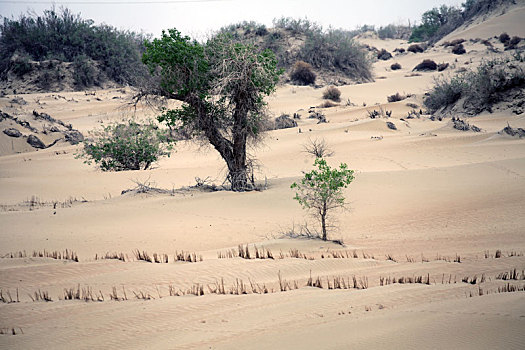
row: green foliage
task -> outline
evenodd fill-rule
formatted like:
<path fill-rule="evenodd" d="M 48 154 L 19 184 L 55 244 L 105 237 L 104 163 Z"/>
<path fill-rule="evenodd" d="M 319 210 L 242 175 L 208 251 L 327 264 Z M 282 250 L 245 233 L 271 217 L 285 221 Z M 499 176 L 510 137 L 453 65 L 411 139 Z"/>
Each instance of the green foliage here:
<path fill-rule="evenodd" d="M 277 62 L 273 53 L 268 50 L 260 50 L 255 46 L 241 43 L 224 34 L 216 36 L 204 44 L 193 41 L 176 30 L 172 29 L 167 32 L 163 32 L 161 37 L 146 44 L 146 51 L 143 56 L 143 61 L 149 68 L 151 73 L 160 79 L 160 91 L 162 95 L 183 101 L 182 107 L 174 109 L 165 109 L 158 120 L 188 134 L 201 136 L 207 139 L 221 155 L 227 164 L 229 172 L 228 178 L 233 190 L 244 191 L 251 186 L 247 183 L 249 169 L 246 158 L 246 141 L 255 141 L 263 130 L 266 120 L 264 97 L 272 93 L 282 71 L 277 68 Z"/>
<path fill-rule="evenodd" d="M 32 71 L 32 66 L 30 62 L 30 58 L 26 55 L 21 56 L 17 57 L 11 62 L 11 68 L 13 72 L 14 73 L 19 77 L 21 77 L 26 74 Z"/>
<path fill-rule="evenodd" d="M 296 190 L 295 198 L 303 208 L 311 211 L 315 217 L 319 219 L 321 223 L 323 240 L 327 239 L 326 221 L 328 212 L 336 208 L 344 207 L 345 203 L 345 199 L 343 195 L 343 189 L 347 187 L 354 179 L 354 171 L 349 169 L 345 163 L 340 164 L 339 169 L 330 167 L 323 158 L 316 158 L 314 165 L 315 169 L 310 172 L 306 173 L 299 183 L 294 182 L 290 187 Z"/>
<path fill-rule="evenodd" d="M 80 55 L 75 57 L 73 64 L 74 73 L 73 75 L 74 83 L 77 88 L 81 89 L 85 87 L 90 87 L 94 85 L 98 85 L 101 83 L 97 78 L 97 71 L 94 66 L 93 62 L 86 55 Z"/>
<path fill-rule="evenodd" d="M 94 161 L 104 171 L 140 170 L 142 169 L 146 170 L 162 156 L 169 156 L 172 146 L 166 130 L 160 130 L 151 120 L 146 124 L 140 124 L 130 120 L 125 123 L 119 123 L 108 125 L 101 130 L 92 133 L 92 139 L 84 141 L 84 147 L 81 152 L 77 155 L 77 158 L 86 158 L 85 163 L 90 164 Z"/>
<path fill-rule="evenodd" d="M 425 106 L 432 112 L 436 111 L 441 108 L 451 105 L 461 98 L 465 98 L 464 108 L 471 113 L 477 114 L 485 110 L 491 110 L 491 106 L 505 98 L 505 92 L 515 88 L 523 88 L 525 85 L 525 72 L 521 66 L 515 63 L 519 62 L 519 56 L 515 56 L 504 59 L 496 59 L 482 62 L 479 67 L 475 70 L 460 73 L 449 79 L 440 78 L 435 81 L 434 86 L 427 97 L 424 102 Z"/>
<path fill-rule="evenodd" d="M 40 61 L 56 59 L 62 62 L 75 62 L 82 58 L 88 58 L 99 63 L 106 76 L 118 83 L 136 84 L 138 78 L 142 77 L 147 73 L 140 61 L 140 56 L 143 50 L 144 35 L 121 31 L 106 25 L 94 26 L 93 21 L 83 19 L 66 8 L 58 12 L 53 8 L 45 11 L 42 16 L 23 15 L 16 19 L 3 18 L 3 23 L 0 23 L 0 77 L 5 78 L 7 71 L 12 68 L 12 58 L 15 53 L 22 53 L 32 60 Z M 87 80 L 95 81 L 95 77 Z"/>

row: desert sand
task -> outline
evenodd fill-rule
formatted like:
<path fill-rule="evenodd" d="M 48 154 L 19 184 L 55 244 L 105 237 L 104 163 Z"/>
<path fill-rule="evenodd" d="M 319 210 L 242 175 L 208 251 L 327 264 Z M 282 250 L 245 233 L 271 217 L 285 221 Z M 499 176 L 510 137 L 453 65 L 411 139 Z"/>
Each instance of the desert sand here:
<path fill-rule="evenodd" d="M 479 133 L 454 130 L 449 118 L 432 121 L 428 115 L 406 120 L 415 103 L 421 109 L 424 92 L 428 91 L 437 72 L 424 72 L 412 77 L 412 68 L 426 58 L 452 64 L 443 74 L 450 74 L 462 67 L 475 67 L 483 58 L 505 54 L 494 36 L 503 31 L 523 37 L 523 7 L 517 6 L 504 13 L 459 29 L 446 38 L 489 38 L 502 53 L 491 53 L 479 42 L 466 42 L 467 55 L 455 55 L 440 45 L 419 54 L 405 53 L 374 63 L 375 82 L 340 87 L 343 102 L 338 106 L 321 110 L 330 122 L 319 125 L 307 117 L 309 108 L 323 103 L 321 89 L 283 85 L 267 100 L 272 115 L 300 113 L 299 127 L 268 132 L 262 144 L 250 151 L 261 163 L 257 176 L 267 189 L 247 193 L 215 192 L 181 188 L 194 185 L 196 176 L 220 185 L 226 172 L 223 161 L 211 147 L 186 141 L 177 142 L 174 153 L 149 171 L 103 172 L 74 158 L 79 147 L 61 141 L 51 148 L 35 151 L 25 144 L 0 139 L 0 287 L 3 298 L 20 302 L 0 303 L 1 349 L 125 348 L 178 349 L 525 349 L 525 140 L 498 133 L 508 124 L 525 129 L 525 117 L 506 110 L 487 112 L 468 120 L 483 130 Z M 305 142 L 323 137 L 335 153 L 326 160 L 334 167 L 343 161 L 356 171 L 356 178 L 345 192 L 349 207 L 334 216 L 339 228 L 329 233 L 332 239 L 342 240 L 345 245 L 290 235 L 306 221 L 315 226 L 294 199 L 290 185 L 311 168 L 314 158 L 302 150 Z M 28 104 L 12 104 L 13 94 L 0 98 L 0 109 L 13 115 L 41 111 L 86 133 L 105 123 L 131 117 L 155 117 L 146 107 L 135 111 L 125 106 L 132 93 L 131 89 L 106 89 L 93 93 L 69 92 L 20 95 Z M 379 48 L 409 47 L 406 41 L 362 37 L 360 41 Z M 168 255 L 168 264 L 138 261 L 132 251 L 137 250 Z M 165 194 L 121 192 L 136 186 L 137 182 L 174 191 Z M 67 251 L 74 251 L 79 261 L 32 256 L 34 252 Z M 392 110 L 390 119 L 399 130 L 389 130 L 385 118 L 369 119 L 368 110 Z M 197 256 L 197 262 L 175 261 L 174 255 L 183 251 Z M 68 289 L 83 295 L 91 300 L 63 300 Z M 387 103 L 387 96 L 396 93 L 413 95 L 403 101 Z M 237 258 L 238 245 L 248 246 L 252 259 Z M 274 259 L 255 259 L 255 250 L 272 252 Z M 35 292 L 48 293 L 52 301 L 35 301 Z M 125 261 L 100 258 L 109 253 L 122 254 Z M 388 67 L 398 61 L 403 68 L 394 72 Z M 225 295 L 211 292 L 224 283 Z M 319 279 L 323 289 L 306 285 Z M 334 279 L 342 284 L 342 289 L 334 289 Z M 516 269 L 516 280 L 507 278 Z"/>

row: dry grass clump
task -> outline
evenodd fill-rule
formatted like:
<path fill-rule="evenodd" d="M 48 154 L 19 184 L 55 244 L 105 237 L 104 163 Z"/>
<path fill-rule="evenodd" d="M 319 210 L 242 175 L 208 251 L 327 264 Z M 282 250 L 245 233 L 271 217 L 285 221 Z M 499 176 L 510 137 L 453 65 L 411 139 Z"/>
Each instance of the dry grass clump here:
<path fill-rule="evenodd" d="M 397 283 L 400 284 L 423 284 L 430 285 L 430 277 L 428 273 L 426 276 L 421 275 L 417 276 L 404 276 L 396 278 L 395 276 L 393 277 L 387 276 L 389 277 L 384 277 L 380 276 L 379 279 L 379 284 L 380 286 L 384 286 Z"/>
<path fill-rule="evenodd" d="M 101 302 L 105 300 L 103 295 L 100 290 L 98 294 L 93 292 L 92 288 L 88 286 L 84 288 L 80 288 L 80 284 L 75 288 L 64 289 L 63 300 L 82 300 L 86 302 L 92 301 Z"/>
<path fill-rule="evenodd" d="M 4 292 L 1 288 L 0 291 L 0 302 L 8 304 L 11 303 L 19 303 L 19 292 L 17 287 L 16 290 L 16 299 L 13 299 L 9 290 L 6 291 L 4 296 Z"/>
<path fill-rule="evenodd" d="M 33 302 L 38 301 L 52 302 L 53 301 L 49 295 L 50 294 L 46 291 L 41 291 L 39 288 L 39 290 L 34 292 L 34 294 L 28 294 L 30 298 L 31 298 Z"/>
<path fill-rule="evenodd" d="M 521 273 L 515 268 L 514 269 L 507 272 L 505 272 L 501 273 L 496 276 L 496 279 L 503 280 L 525 280 L 525 270 L 522 270 Z"/>
<path fill-rule="evenodd" d="M 68 260 L 78 262 L 78 257 L 76 253 L 74 251 L 66 249 L 66 250 L 62 252 L 58 251 L 49 251 L 45 250 L 41 251 L 33 251 L 32 256 L 33 257 L 46 258 L 50 258 L 58 260 Z"/>
<path fill-rule="evenodd" d="M 394 102 L 401 101 L 407 98 L 407 96 L 399 94 L 399 92 L 395 92 L 397 93 L 389 96 L 387 96 L 387 101 L 390 102 Z"/>
<path fill-rule="evenodd" d="M 113 286 L 112 288 L 112 292 L 110 294 L 110 300 L 119 301 L 121 301 L 128 300 L 127 295 L 125 291 L 124 287 L 122 287 L 123 296 L 121 297 L 119 297 L 116 287 Z"/>
<path fill-rule="evenodd" d="M 201 255 L 197 256 L 196 252 L 193 253 L 181 251 L 180 253 L 178 252 L 177 251 L 174 257 L 176 261 L 191 262 L 196 262 L 200 261 L 201 262 L 203 261 L 203 257 Z M 166 263 L 167 261 L 167 255 L 166 257 Z"/>
<path fill-rule="evenodd" d="M 293 81 L 301 85 L 311 85 L 315 84 L 316 76 L 311 65 L 308 63 L 298 60 L 294 65 L 291 71 L 290 76 Z"/>
<path fill-rule="evenodd" d="M 341 100 L 341 91 L 337 88 L 333 86 L 328 86 L 323 93 L 323 99 L 326 99 L 331 100 L 335 102 L 340 102 Z"/>
<path fill-rule="evenodd" d="M 316 158 L 320 158 L 329 157 L 334 155 L 334 151 L 328 146 L 324 138 L 317 138 L 313 139 L 309 138 L 307 142 L 303 146 L 303 151 L 316 157 Z"/>
<path fill-rule="evenodd" d="M 98 256 L 98 254 L 95 255 L 95 260 L 107 260 L 112 259 L 119 260 L 123 262 L 126 262 L 126 256 L 121 252 L 120 253 L 114 252 L 107 252 L 103 255 Z M 127 259 L 128 261 L 129 259 L 129 258 Z"/>

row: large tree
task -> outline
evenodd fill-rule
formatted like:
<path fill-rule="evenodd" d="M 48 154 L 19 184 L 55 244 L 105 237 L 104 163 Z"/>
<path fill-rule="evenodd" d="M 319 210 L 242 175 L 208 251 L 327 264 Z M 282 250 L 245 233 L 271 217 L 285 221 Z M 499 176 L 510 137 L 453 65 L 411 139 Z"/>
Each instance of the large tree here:
<path fill-rule="evenodd" d="M 168 98 L 177 99 L 183 102 L 181 108 L 165 109 L 159 119 L 172 127 L 183 130 L 193 136 L 201 136 L 208 140 L 219 153 L 228 166 L 228 179 L 233 191 L 245 191 L 253 188 L 253 179 L 248 176 L 250 166 L 247 157 L 247 142 L 256 141 L 264 129 L 266 119 L 264 97 L 273 92 L 280 73 L 274 54 L 270 50 L 259 51 L 256 47 L 235 42 L 230 37 L 222 35 L 214 37 L 204 44 L 192 40 L 174 29 L 162 33 L 162 37 L 146 44 L 146 50 L 143 56 L 143 62 L 150 68 L 150 72 L 158 78 L 157 93 Z"/>

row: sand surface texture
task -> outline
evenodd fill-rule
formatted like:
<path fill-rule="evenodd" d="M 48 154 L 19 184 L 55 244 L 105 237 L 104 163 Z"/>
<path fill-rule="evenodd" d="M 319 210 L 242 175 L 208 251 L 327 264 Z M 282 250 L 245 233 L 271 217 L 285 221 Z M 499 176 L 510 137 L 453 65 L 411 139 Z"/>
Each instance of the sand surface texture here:
<path fill-rule="evenodd" d="M 464 132 L 453 129 L 450 118 L 432 121 L 428 115 L 406 120 L 409 111 L 422 108 L 423 93 L 431 87 L 437 72 L 411 76 L 413 67 L 426 58 L 451 64 L 445 75 L 463 67 L 473 67 L 491 54 L 483 44 L 466 42 L 467 55 L 456 56 L 440 45 L 420 54 L 406 53 L 374 64 L 376 82 L 340 87 L 343 102 L 338 106 L 322 110 L 329 123 L 318 124 L 308 117 L 308 108 L 322 104 L 322 90 L 309 87 L 281 86 L 268 100 L 273 115 L 300 113 L 299 127 L 269 132 L 260 147 L 251 150 L 261 165 L 257 175 L 267 189 L 248 193 L 209 192 L 196 188 L 182 188 L 195 185 L 195 177 L 221 184 L 225 174 L 224 162 L 212 148 L 189 142 L 179 142 L 174 153 L 149 171 L 103 172 L 74 158 L 78 147 L 61 141 L 53 147 L 37 151 L 3 136 L 0 140 L 0 265 L 0 289 L 5 303 L 0 303 L 1 349 L 145 349 L 525 349 L 525 140 L 498 133 L 507 125 L 525 128 L 525 117 L 506 110 L 487 112 L 468 120 L 483 132 Z M 330 232 L 330 238 L 343 240 L 344 245 L 296 236 L 307 217 L 296 201 L 289 185 L 311 169 L 314 158 L 302 150 L 307 140 L 324 138 L 335 154 L 326 160 L 334 167 L 343 161 L 356 171 L 355 180 L 345 192 L 349 207 L 334 216 L 340 229 Z M 10 102 L 15 96 L 0 97 L 0 110 L 21 116 L 34 110 L 44 112 L 85 133 L 105 123 L 131 116 L 133 112 L 124 106 L 132 91 L 112 88 L 90 95 L 83 92 L 22 95 L 25 105 Z M 518 6 L 501 15 L 452 33 L 451 37 L 491 38 L 502 31 L 523 36 L 523 7 Z M 120 192 L 135 187 L 137 182 L 174 191 L 165 194 Z M 407 42 L 362 38 L 378 48 L 409 47 Z M 392 118 L 369 119 L 368 110 L 392 110 Z M 166 253 L 168 262 L 154 263 L 137 260 L 137 250 L 164 261 Z M 389 104 L 386 97 L 397 92 L 414 96 Z M 239 257 L 239 245 L 250 253 L 250 260 Z M 137 117 L 155 116 L 149 110 L 138 109 Z M 398 61 L 403 68 L 394 72 L 388 67 Z M 175 261 L 177 253 L 194 261 Z M 491 39 L 502 55 L 504 46 Z M 388 129 L 386 121 L 395 123 L 397 130 Z M 56 253 L 63 258 L 39 257 Z M 47 296 L 53 301 L 38 301 Z"/>

